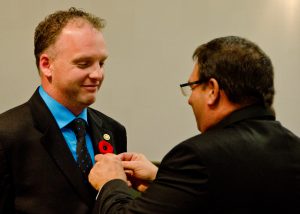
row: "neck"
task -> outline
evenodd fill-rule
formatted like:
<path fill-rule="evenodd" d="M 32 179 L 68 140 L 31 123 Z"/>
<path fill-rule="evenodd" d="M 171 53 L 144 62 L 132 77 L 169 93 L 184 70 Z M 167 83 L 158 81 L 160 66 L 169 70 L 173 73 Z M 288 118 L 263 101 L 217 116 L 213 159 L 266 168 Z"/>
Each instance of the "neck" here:
<path fill-rule="evenodd" d="M 55 100 L 59 103 L 65 107 L 70 111 L 76 116 L 77 116 L 88 106 L 75 102 L 77 103 L 68 102 L 66 102 L 71 100 L 67 97 L 63 97 L 64 95 L 57 96 L 57 95 L 56 91 L 52 88 L 42 84 L 42 86 L 46 93 Z"/>
<path fill-rule="evenodd" d="M 200 130 L 202 133 L 206 131 L 211 128 L 217 124 L 222 120 L 233 112 L 246 106 L 248 105 L 239 104 L 230 102 L 225 94 L 223 94 L 217 102 L 212 105 L 209 105 L 208 104 L 206 113 L 207 117 L 204 124 L 203 125 Z M 223 93 L 225 92 L 220 92 Z"/>

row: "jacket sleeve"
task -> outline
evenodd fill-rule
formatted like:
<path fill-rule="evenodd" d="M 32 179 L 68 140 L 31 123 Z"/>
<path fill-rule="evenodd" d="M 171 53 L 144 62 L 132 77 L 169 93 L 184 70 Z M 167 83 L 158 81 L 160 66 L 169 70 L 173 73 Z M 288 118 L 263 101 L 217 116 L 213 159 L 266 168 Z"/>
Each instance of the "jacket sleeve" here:
<path fill-rule="evenodd" d="M 135 213 L 149 214 L 158 213 L 193 213 L 194 210 L 199 210 L 199 206 L 205 210 L 208 205 L 208 174 L 206 168 L 199 158 L 195 149 L 191 145 L 184 143 L 177 146 L 163 159 L 156 178 L 147 191 L 135 199 L 130 194 L 129 189 L 124 181 L 118 180 L 113 180 L 105 184 L 101 190 L 97 201 L 98 203 L 98 214 L 113 214 L 124 213 L 128 214 Z"/>
<path fill-rule="evenodd" d="M 0 141 L 0 213 L 5 213 L 9 214 L 10 213 L 14 213 L 14 192 L 12 186 L 12 178 L 10 173 L 9 166 L 5 149 Z"/>

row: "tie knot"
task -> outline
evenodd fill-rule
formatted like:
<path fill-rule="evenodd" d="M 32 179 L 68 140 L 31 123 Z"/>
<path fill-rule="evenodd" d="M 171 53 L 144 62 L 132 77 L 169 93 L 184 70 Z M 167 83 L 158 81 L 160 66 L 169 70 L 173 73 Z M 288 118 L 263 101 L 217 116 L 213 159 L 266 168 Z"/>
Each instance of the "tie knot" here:
<path fill-rule="evenodd" d="M 81 137 L 85 136 L 86 130 L 86 121 L 84 119 L 80 118 L 77 118 L 73 120 L 70 125 L 71 125 L 72 130 L 73 130 L 77 138 L 80 137 Z"/>

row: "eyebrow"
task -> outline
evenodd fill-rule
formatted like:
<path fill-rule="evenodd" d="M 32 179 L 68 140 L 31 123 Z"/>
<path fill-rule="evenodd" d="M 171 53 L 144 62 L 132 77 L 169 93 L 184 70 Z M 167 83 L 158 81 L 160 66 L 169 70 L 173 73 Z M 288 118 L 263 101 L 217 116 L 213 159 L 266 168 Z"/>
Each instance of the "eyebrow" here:
<path fill-rule="evenodd" d="M 73 60 L 71 61 L 76 64 L 76 63 L 84 61 L 91 61 L 95 60 L 96 57 L 90 56 L 82 56 L 78 58 L 76 58 Z M 106 55 L 102 57 L 101 57 L 100 61 L 104 61 L 109 57 Z"/>

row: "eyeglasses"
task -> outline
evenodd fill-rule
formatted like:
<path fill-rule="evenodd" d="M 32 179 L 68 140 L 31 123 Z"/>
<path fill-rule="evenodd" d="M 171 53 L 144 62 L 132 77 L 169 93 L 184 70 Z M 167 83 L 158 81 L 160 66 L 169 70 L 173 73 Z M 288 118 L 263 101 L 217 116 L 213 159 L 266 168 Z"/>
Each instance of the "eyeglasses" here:
<path fill-rule="evenodd" d="M 194 89 L 192 87 L 188 87 L 186 86 L 191 86 L 196 84 L 199 85 L 203 83 L 205 81 L 201 80 L 196 80 L 198 81 L 183 83 L 185 84 L 180 84 L 181 91 L 184 96 L 188 96 L 192 93 L 190 92 Z"/>

